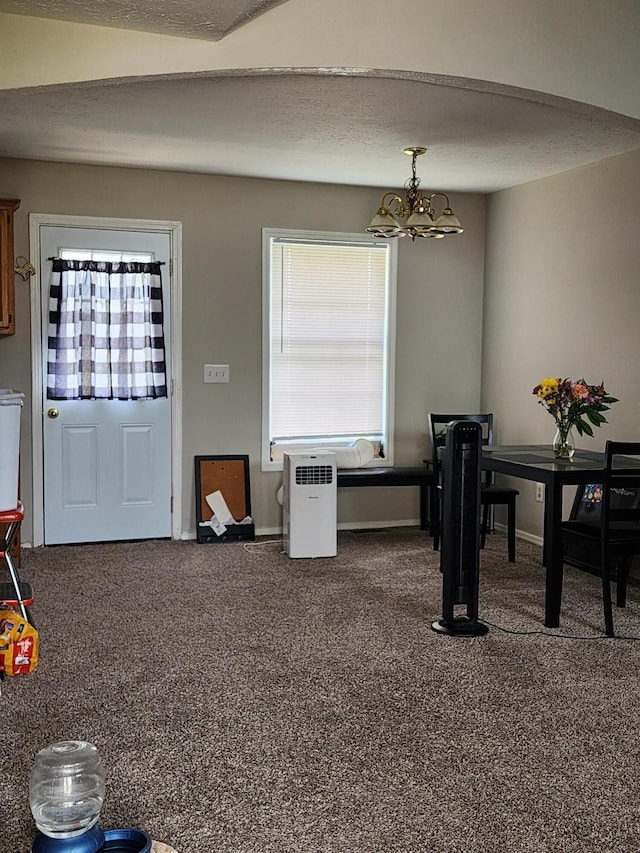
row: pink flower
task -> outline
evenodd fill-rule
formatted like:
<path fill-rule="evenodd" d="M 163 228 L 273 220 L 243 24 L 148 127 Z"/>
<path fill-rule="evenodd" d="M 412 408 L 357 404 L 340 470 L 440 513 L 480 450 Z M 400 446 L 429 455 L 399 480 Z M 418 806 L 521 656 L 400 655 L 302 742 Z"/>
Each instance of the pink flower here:
<path fill-rule="evenodd" d="M 588 387 L 584 384 L 580 383 L 575 383 L 572 387 L 572 394 L 574 398 L 579 399 L 583 399 L 589 397 L 589 391 Z"/>

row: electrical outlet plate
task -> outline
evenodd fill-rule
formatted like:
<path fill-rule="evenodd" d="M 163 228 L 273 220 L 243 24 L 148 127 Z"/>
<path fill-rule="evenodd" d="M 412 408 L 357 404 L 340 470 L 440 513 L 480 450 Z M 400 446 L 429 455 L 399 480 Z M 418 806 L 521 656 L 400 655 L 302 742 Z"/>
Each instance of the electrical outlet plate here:
<path fill-rule="evenodd" d="M 204 364 L 204 383 L 229 383 L 229 365 L 216 365 Z"/>

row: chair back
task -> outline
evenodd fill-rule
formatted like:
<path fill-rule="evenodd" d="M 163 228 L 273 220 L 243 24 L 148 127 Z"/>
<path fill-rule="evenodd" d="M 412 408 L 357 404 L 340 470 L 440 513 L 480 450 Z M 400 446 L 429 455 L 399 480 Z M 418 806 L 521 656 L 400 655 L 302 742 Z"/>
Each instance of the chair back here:
<path fill-rule="evenodd" d="M 430 442 L 433 468 L 439 481 L 442 467 L 440 449 L 444 447 L 446 442 L 446 425 L 452 421 L 470 421 L 480 424 L 482 429 L 482 437 L 481 441 L 483 446 L 490 446 L 493 442 L 493 413 L 477 414 L 451 414 L 429 413 L 428 417 Z M 486 472 L 486 478 L 485 482 L 490 481 L 490 472 Z"/>
<path fill-rule="evenodd" d="M 629 532 L 636 530 L 640 538 L 640 442 L 621 442 L 607 441 L 605 447 L 605 474 L 602 490 L 601 517 L 601 538 L 616 537 L 616 531 L 623 530 Z"/>

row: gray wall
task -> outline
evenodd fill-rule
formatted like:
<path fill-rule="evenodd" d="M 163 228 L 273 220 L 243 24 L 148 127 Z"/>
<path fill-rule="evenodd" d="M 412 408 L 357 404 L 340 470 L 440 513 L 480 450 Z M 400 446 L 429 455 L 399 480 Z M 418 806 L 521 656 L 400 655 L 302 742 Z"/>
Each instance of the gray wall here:
<path fill-rule="evenodd" d="M 0 195 L 22 199 L 16 218 L 16 255 L 28 256 L 28 214 L 35 213 L 174 220 L 183 222 L 183 529 L 192 532 L 195 526 L 193 456 L 199 454 L 246 453 L 250 455 L 253 512 L 259 531 L 279 528 L 282 513 L 274 497 L 281 476 L 260 471 L 261 382 L 261 230 L 262 226 L 361 232 L 377 208 L 382 192 L 377 189 L 267 181 L 127 169 L 78 166 L 15 160 L 0 160 Z M 480 403 L 485 197 L 456 194 L 452 200 L 466 233 L 445 240 L 401 241 L 399 249 L 396 382 L 396 464 L 419 464 L 427 452 L 426 415 L 429 409 L 476 409 Z M 31 536 L 31 407 L 29 289 L 38 286 L 35 277 L 29 284 L 16 277 L 16 336 L 0 339 L 0 387 L 14 387 L 27 393 L 22 432 L 22 494 L 27 512 L 24 528 L 26 542 Z M 340 490 L 338 523 L 345 525 L 414 520 L 418 517 L 416 489 Z M 230 363 L 232 382 L 228 385 L 202 385 L 203 363 Z"/>
<path fill-rule="evenodd" d="M 599 450 L 607 439 L 637 440 L 640 411 L 640 242 L 638 236 L 640 185 L 640 151 L 492 195 L 488 202 L 483 347 L 482 393 L 483 407 L 495 411 L 500 443 L 552 443 L 555 422 L 531 394 L 533 387 L 545 376 L 570 376 L 596 383 L 604 378 L 608 392 L 621 399 L 607 414 L 609 422 L 590 437 L 579 438 L 578 446 Z M 542 505 L 534 502 L 534 484 L 519 482 L 518 528 L 534 536 L 542 535 Z"/>

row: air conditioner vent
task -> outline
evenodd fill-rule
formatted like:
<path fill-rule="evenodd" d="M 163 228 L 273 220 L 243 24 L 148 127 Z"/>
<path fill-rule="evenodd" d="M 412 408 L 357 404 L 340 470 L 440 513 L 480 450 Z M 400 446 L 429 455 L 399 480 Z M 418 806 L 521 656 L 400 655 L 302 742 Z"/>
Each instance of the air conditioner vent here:
<path fill-rule="evenodd" d="M 300 466 L 295 468 L 295 480 L 297 485 L 330 485 L 333 481 L 333 466 L 312 465 L 310 466 Z"/>

